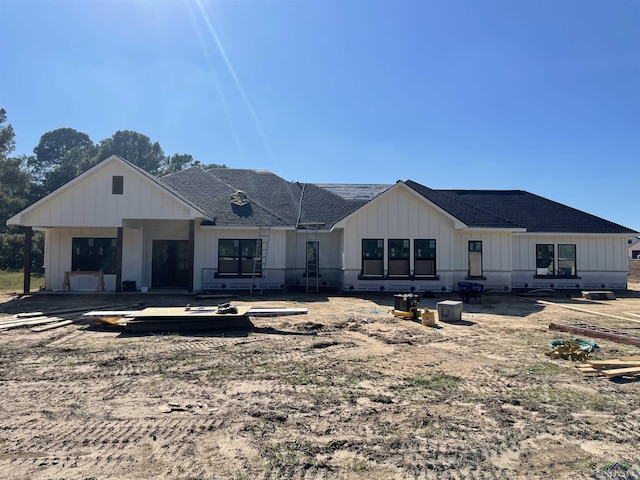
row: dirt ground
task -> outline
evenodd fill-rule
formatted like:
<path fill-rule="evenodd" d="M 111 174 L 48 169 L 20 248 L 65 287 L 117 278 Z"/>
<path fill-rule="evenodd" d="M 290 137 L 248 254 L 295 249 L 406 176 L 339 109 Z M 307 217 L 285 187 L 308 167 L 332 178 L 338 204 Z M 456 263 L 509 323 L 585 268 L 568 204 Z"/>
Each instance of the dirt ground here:
<path fill-rule="evenodd" d="M 576 337 L 548 329 L 550 323 L 582 322 L 638 333 L 640 329 L 640 267 L 634 263 L 628 292 L 616 292 L 616 301 L 589 301 L 563 291 L 541 300 L 587 309 L 596 315 L 538 303 L 534 297 L 486 294 L 480 303 L 464 304 L 463 321 L 429 327 L 389 315 L 393 294 L 357 297 L 335 294 L 238 297 L 232 303 L 257 307 L 307 307 L 308 315 L 251 319 L 255 329 L 201 333 L 133 334 L 81 321 L 37 334 L 26 328 L 0 331 L 0 478 L 22 479 L 521 479 L 635 478 L 606 476 L 612 464 L 640 471 L 640 378 L 611 379 L 581 375 L 570 360 L 555 360 L 545 355 L 550 340 Z M 56 308 L 106 308 L 141 303 L 157 305 L 213 305 L 212 300 L 197 300 L 192 296 L 122 295 L 36 295 L 21 297 L 3 296 L 0 316 Z M 640 348 L 597 339 L 600 348 L 591 358 L 608 359 L 626 355 L 640 355 Z M 436 302 L 457 297 L 422 298 L 421 306 L 436 310 Z M 602 315 L 626 316 L 627 321 Z"/>

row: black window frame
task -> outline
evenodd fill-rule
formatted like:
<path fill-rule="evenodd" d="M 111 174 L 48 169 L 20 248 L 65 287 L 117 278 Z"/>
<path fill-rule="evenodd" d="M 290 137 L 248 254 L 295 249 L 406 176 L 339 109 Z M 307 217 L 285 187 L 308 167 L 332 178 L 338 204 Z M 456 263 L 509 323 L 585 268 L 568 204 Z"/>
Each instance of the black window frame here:
<path fill-rule="evenodd" d="M 217 275 L 227 277 L 250 277 L 254 276 L 258 277 L 262 276 L 262 239 L 218 239 L 218 266 Z M 223 243 L 233 242 L 229 251 L 229 245 L 223 246 Z M 235 266 L 234 268 L 229 268 Z"/>
<path fill-rule="evenodd" d="M 536 276 L 541 277 L 552 277 L 556 276 L 556 257 L 555 244 L 551 243 L 537 243 L 535 246 L 535 260 Z"/>
<path fill-rule="evenodd" d="M 437 244 L 436 239 L 414 239 L 414 276 L 424 278 L 432 278 L 437 276 L 437 269 L 436 265 L 437 257 Z M 422 273 L 422 264 L 426 265 L 431 264 L 431 273 Z M 425 247 L 422 242 L 429 243 Z"/>
<path fill-rule="evenodd" d="M 557 272 L 558 276 L 563 277 L 567 277 L 571 278 L 576 277 L 578 273 L 577 266 L 577 244 L 568 244 L 557 244 Z M 561 252 L 567 247 L 572 247 L 573 253 L 573 259 L 563 258 Z M 563 264 L 560 262 L 572 262 L 571 273 L 566 273 L 565 269 L 568 268 Z"/>
<path fill-rule="evenodd" d="M 107 237 L 72 237 L 72 248 L 71 271 L 100 271 L 104 274 L 116 274 L 117 252 L 117 238 Z"/>
<path fill-rule="evenodd" d="M 483 242 L 480 240 L 468 240 L 468 267 L 467 278 L 472 279 L 483 279 L 484 277 L 483 262 L 484 264 L 483 253 Z M 471 255 L 475 253 L 480 253 L 480 275 L 472 275 L 471 270 Z"/>
<path fill-rule="evenodd" d="M 112 194 L 115 195 L 123 195 L 124 191 L 124 177 L 120 175 L 114 175 L 112 178 Z"/>
<path fill-rule="evenodd" d="M 377 278 L 384 277 L 384 239 L 368 239 L 362 238 L 362 254 L 361 277 L 372 277 Z M 374 266 L 378 267 L 375 269 L 381 273 L 367 273 L 369 270 L 369 266 Z M 376 242 L 375 246 L 372 242 Z"/>
<path fill-rule="evenodd" d="M 411 245 L 410 239 L 387 239 L 387 244 L 388 252 L 387 267 L 388 277 L 410 277 L 410 271 Z"/>

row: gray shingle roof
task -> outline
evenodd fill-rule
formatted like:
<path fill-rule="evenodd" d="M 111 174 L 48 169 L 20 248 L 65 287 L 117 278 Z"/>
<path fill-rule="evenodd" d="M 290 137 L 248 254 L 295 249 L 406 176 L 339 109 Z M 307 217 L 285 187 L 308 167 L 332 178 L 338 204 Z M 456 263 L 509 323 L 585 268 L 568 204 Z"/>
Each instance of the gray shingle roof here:
<path fill-rule="evenodd" d="M 406 181 L 407 185 L 471 227 L 486 227 L 509 228 L 514 226 L 524 228 L 529 232 L 574 233 L 634 234 L 633 230 L 593 215 L 522 190 L 433 190 L 411 181 Z"/>
<path fill-rule="evenodd" d="M 312 223 L 324 224 L 327 229 L 387 189 L 389 185 L 317 184 L 306 184 L 287 181 L 272 173 L 262 170 L 218 168 L 205 171 L 198 167 L 193 167 L 159 179 L 165 184 L 192 202 L 213 218 L 216 225 L 240 226 L 247 225 L 295 226 Z M 405 184 L 416 192 L 470 227 L 485 228 L 525 229 L 529 232 L 632 234 L 637 233 L 620 225 L 567 206 L 521 190 L 434 190 L 408 179 Z M 240 206 L 232 203 L 232 195 L 240 190 L 247 194 L 249 205 Z"/>
<path fill-rule="evenodd" d="M 306 223 L 320 223 L 329 227 L 365 203 L 361 201 L 349 201 L 315 185 L 287 181 L 272 173 L 260 170 L 218 168 L 205 171 L 198 167 L 193 167 L 162 178 L 161 181 L 188 198 L 214 218 L 216 225 L 254 225 L 293 226 Z M 249 206 L 239 207 L 231 202 L 231 195 L 240 190 L 245 192 L 249 200 Z"/>

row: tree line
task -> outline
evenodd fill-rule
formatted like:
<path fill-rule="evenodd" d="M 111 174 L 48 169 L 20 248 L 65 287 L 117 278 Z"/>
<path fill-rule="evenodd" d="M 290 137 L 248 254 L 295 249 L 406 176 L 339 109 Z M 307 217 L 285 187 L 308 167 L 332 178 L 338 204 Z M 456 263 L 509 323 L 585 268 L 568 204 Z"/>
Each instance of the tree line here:
<path fill-rule="evenodd" d="M 110 137 L 94 143 L 87 134 L 71 128 L 61 128 L 44 133 L 30 155 L 11 156 L 15 148 L 15 133 L 11 124 L 7 123 L 7 114 L 4 108 L 0 109 L 0 270 L 17 270 L 23 268 L 24 248 L 24 235 L 19 227 L 6 225 L 6 220 L 27 206 L 55 190 L 85 171 L 111 155 L 118 155 L 154 175 L 163 176 L 194 166 L 199 166 L 205 169 L 227 166 L 216 164 L 204 164 L 189 154 L 166 155 L 158 142 L 152 142 L 149 137 L 136 131 L 126 130 L 117 131 Z M 44 259 L 42 234 L 34 231 L 31 271 L 41 271 Z"/>

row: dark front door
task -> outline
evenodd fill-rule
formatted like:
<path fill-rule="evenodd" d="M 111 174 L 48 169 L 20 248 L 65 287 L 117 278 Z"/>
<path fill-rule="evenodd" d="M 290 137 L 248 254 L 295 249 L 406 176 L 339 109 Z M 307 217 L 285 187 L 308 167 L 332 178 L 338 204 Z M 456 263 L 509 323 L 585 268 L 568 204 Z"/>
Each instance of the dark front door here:
<path fill-rule="evenodd" d="M 188 241 L 184 240 L 153 240 L 152 255 L 152 288 L 188 288 L 189 264 L 189 254 Z"/>

